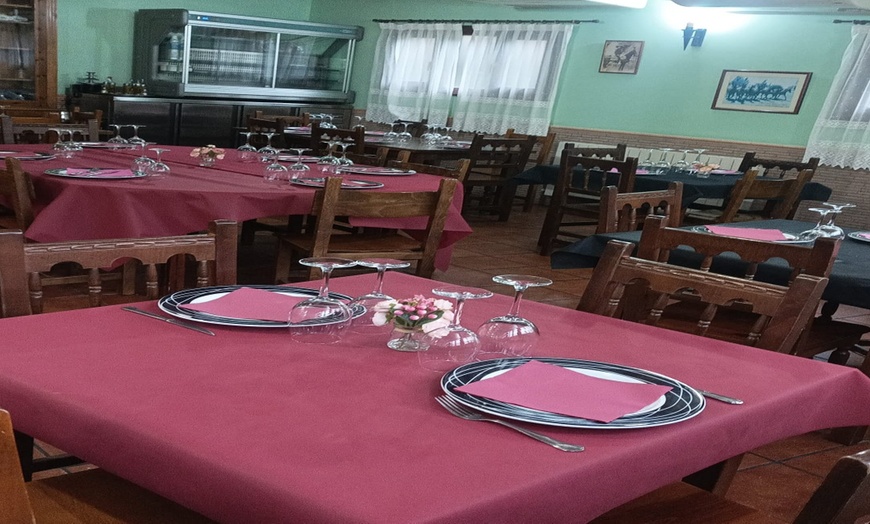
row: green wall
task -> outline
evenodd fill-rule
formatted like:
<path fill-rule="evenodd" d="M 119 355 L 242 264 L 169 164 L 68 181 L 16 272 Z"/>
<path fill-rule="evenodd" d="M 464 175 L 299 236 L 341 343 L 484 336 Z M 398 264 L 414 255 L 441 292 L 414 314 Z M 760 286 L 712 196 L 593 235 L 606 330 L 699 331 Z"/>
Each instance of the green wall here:
<path fill-rule="evenodd" d="M 110 75 L 119 85 L 130 80 L 132 68 L 134 13 L 140 9 L 180 8 L 210 12 L 285 19 L 308 20 L 312 0 L 251 0 L 247 1 L 225 0 L 58 0 L 58 87 L 61 92 L 69 85 L 85 77 L 87 71 L 95 71 L 101 81 Z"/>
<path fill-rule="evenodd" d="M 311 21 L 361 25 L 366 28 L 365 40 L 358 45 L 352 87 L 357 93 L 357 107 L 366 105 L 370 68 L 379 31 L 372 19 L 599 19 L 601 23 L 576 25 L 564 67 L 552 124 L 562 126 L 699 137 L 773 144 L 804 146 L 850 37 L 849 24 L 833 24 L 834 15 L 740 15 L 736 20 L 743 25 L 730 31 L 716 26 L 722 16 L 695 26 L 709 29 L 702 47 L 683 50 L 681 27 L 701 15 L 677 6 L 668 0 L 651 0 L 643 10 L 607 7 L 522 10 L 458 0 L 440 0 L 428 3 L 404 0 L 365 0 L 365 15 L 360 14 L 360 0 L 313 0 Z M 712 100 L 723 69 L 802 71 L 813 73 L 803 105 L 798 115 L 711 110 Z M 598 70 L 603 44 L 607 39 L 642 40 L 645 46 L 637 75 L 601 74 Z"/>

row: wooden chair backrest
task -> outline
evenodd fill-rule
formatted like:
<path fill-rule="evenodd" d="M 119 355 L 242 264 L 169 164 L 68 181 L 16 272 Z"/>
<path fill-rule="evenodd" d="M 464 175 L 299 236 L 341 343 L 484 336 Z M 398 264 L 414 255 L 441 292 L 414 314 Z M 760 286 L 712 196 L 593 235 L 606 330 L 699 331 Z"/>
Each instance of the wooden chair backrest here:
<path fill-rule="evenodd" d="M 563 148 L 563 150 L 572 150 L 572 155 L 605 158 L 610 158 L 616 160 L 626 160 L 627 145 L 623 143 L 618 144 L 614 147 L 577 147 L 572 143 L 566 143 Z"/>
<path fill-rule="evenodd" d="M 125 258 L 136 259 L 146 266 L 146 299 L 152 300 L 159 297 L 157 265 L 163 264 L 176 255 L 191 255 L 197 262 L 196 286 L 231 285 L 236 283 L 237 261 L 237 222 L 218 219 L 209 226 L 209 233 L 168 237 L 141 238 L 25 244 L 22 232 L 15 230 L 0 231 L 0 289 L 2 296 L 4 317 L 42 312 L 42 290 L 40 273 L 49 271 L 58 263 L 75 262 L 88 272 L 89 301 L 91 306 L 101 306 L 100 268 L 112 267 Z"/>
<path fill-rule="evenodd" d="M 798 173 L 804 170 L 810 170 L 814 173 L 821 160 L 817 157 L 810 158 L 807 162 L 790 161 L 771 159 L 766 159 L 757 157 L 755 152 L 747 152 L 744 156 L 737 170 L 745 173 L 759 166 L 765 169 L 764 176 L 782 178 L 791 171 Z"/>
<path fill-rule="evenodd" d="M 70 113 L 70 120 L 72 123 L 83 124 L 87 124 L 89 127 L 89 131 L 92 137 L 98 136 L 100 130 L 103 126 L 103 111 L 99 109 L 95 109 L 94 111 L 84 112 L 76 108 Z M 98 140 L 95 137 L 94 140 Z"/>
<path fill-rule="evenodd" d="M 310 125 L 310 117 L 309 113 L 304 113 L 301 115 L 278 115 L 266 114 L 262 111 L 255 111 L 253 118 L 260 120 L 276 120 L 280 119 L 284 120 L 286 126 L 295 127 L 304 127 Z"/>
<path fill-rule="evenodd" d="M 414 137 L 420 137 L 424 132 L 426 128 L 428 123 L 428 119 L 424 118 L 419 121 L 396 119 L 393 123 L 400 124 L 408 124 L 407 131 Z M 402 131 L 402 128 L 399 128 L 399 131 Z"/>
<path fill-rule="evenodd" d="M 5 170 L 0 170 L 0 194 L 11 208 L 15 216 L 16 228 L 26 231 L 34 221 L 33 202 L 35 198 L 35 192 L 30 175 L 23 170 L 18 159 L 8 157 L 5 161 Z"/>
<path fill-rule="evenodd" d="M 388 147 L 379 147 L 374 154 L 361 154 L 350 152 L 346 152 L 346 157 L 351 160 L 356 164 L 361 164 L 375 166 L 386 166 L 387 160 L 390 150 Z"/>
<path fill-rule="evenodd" d="M 733 222 L 737 216 L 744 201 L 749 200 L 763 200 L 769 203 L 762 214 L 765 218 L 778 219 L 789 218 L 796 206 L 803 188 L 812 177 L 813 171 L 806 169 L 801 171 L 796 178 L 783 179 L 777 178 L 757 177 L 757 170 L 750 170 L 739 180 L 735 184 L 730 193 L 725 207 L 721 215 L 716 219 L 717 223 Z"/>
<path fill-rule="evenodd" d="M 602 189 L 600 213 L 596 234 L 605 233 L 631 231 L 636 230 L 640 221 L 651 215 L 658 215 L 664 217 L 667 225 L 674 227 L 679 227 L 681 223 L 682 182 L 671 182 L 667 190 L 625 193 L 619 193 L 615 186 L 609 186 Z"/>
<path fill-rule="evenodd" d="M 625 319 L 655 326 L 672 297 L 690 289 L 705 305 L 694 327 L 693 333 L 704 337 L 718 308 L 740 303 L 750 308 L 759 318 L 746 331 L 744 344 L 780 352 L 789 352 L 814 313 L 828 278 L 800 274 L 789 287 L 780 286 L 674 266 L 668 264 L 630 257 L 635 245 L 614 240 L 609 242 L 593 273 L 577 309 L 583 311 L 613 317 L 619 312 L 631 311 L 634 316 Z M 628 284 L 643 286 L 645 300 L 635 301 L 630 309 L 621 303 L 625 289 Z"/>
<path fill-rule="evenodd" d="M 593 195 L 599 195 L 602 189 L 609 185 L 614 185 L 614 176 L 616 179 L 615 184 L 619 192 L 624 193 L 632 192 L 637 169 L 637 158 L 630 157 L 623 161 L 578 155 L 574 155 L 572 150 L 563 150 L 560 166 L 560 172 L 554 195 L 566 195 L 570 193 L 577 193 Z M 578 166 L 582 168 L 582 173 L 577 173 L 575 170 Z"/>
<path fill-rule="evenodd" d="M 326 256 L 329 252 L 329 246 L 337 217 L 362 218 L 377 218 L 428 217 L 428 224 L 420 242 L 419 261 L 416 274 L 430 274 L 434 266 L 435 255 L 439 245 L 450 207 L 458 184 L 456 180 L 447 178 L 441 179 L 438 191 L 420 192 L 371 192 L 347 190 L 341 190 L 341 177 L 328 177 L 324 189 L 317 191 L 312 211 L 317 218 L 313 234 L 314 238 L 310 256 Z"/>
<path fill-rule="evenodd" d="M 793 524 L 855 524 L 859 522 L 867 522 L 866 518 L 870 513 L 870 449 L 858 453 L 840 458 L 811 497 L 795 520 Z"/>
<path fill-rule="evenodd" d="M 524 170 L 528 162 L 531 152 L 539 137 L 529 135 L 523 138 L 488 137 L 481 134 L 475 134 L 471 143 L 468 154 L 471 161 L 470 173 L 486 175 L 494 178 L 507 180 Z"/>
<path fill-rule="evenodd" d="M 552 132 L 537 138 L 536 143 L 530 156 L 530 162 L 534 165 L 549 165 L 552 163 L 553 151 L 553 147 L 555 143 L 556 133 Z M 509 128 L 504 135 L 509 138 L 525 138 L 527 135 L 516 133 L 513 128 Z"/>
<path fill-rule="evenodd" d="M 456 179 L 461 183 L 464 183 L 467 177 L 471 162 L 469 158 L 457 160 L 455 167 L 436 166 L 425 164 L 406 162 L 395 160 L 389 162 L 389 166 L 399 169 L 412 170 L 421 173 Z"/>
<path fill-rule="evenodd" d="M 0 409 L 0 498 L 3 502 L 3 522 L 10 524 L 31 524 L 35 522 L 19 460 L 10 414 L 4 410 Z"/>
<path fill-rule="evenodd" d="M 812 245 L 769 242 L 718 235 L 670 227 L 662 217 L 650 216 L 645 220 L 642 234 L 637 250 L 637 258 L 665 262 L 669 260 L 671 252 L 681 246 L 690 248 L 700 257 L 698 269 L 705 272 L 709 271 L 714 257 L 727 253 L 735 254 L 747 265 L 743 275 L 744 279 L 754 279 L 759 264 L 773 260 L 785 261 L 792 270 L 789 281 L 793 281 L 799 274 L 826 277 L 830 275 L 839 246 L 839 240 L 819 238 Z"/>
<path fill-rule="evenodd" d="M 339 140 L 345 142 L 352 142 L 352 146 L 347 146 L 347 151 L 359 154 L 364 154 L 365 138 L 365 131 L 363 127 L 352 129 L 330 128 L 324 128 L 320 127 L 320 122 L 316 121 L 311 123 L 311 149 L 315 151 L 325 151 L 324 143 L 329 140 Z"/>
<path fill-rule="evenodd" d="M 59 116 L 55 118 L 20 118 L 1 115 L 0 120 L 2 124 L 4 142 L 22 144 L 54 143 L 59 140 L 57 130 L 61 129 L 65 133 L 72 132 L 74 140 L 83 141 L 99 141 L 99 121 L 95 118 L 82 123 L 62 123 Z"/>

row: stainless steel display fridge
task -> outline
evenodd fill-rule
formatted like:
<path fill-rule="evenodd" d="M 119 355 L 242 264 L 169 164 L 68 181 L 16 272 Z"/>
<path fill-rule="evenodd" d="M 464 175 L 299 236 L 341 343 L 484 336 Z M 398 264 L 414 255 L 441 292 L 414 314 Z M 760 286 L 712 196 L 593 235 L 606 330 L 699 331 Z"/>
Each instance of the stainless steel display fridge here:
<path fill-rule="evenodd" d="M 150 96 L 235 98 L 292 101 L 319 101 L 331 103 L 352 103 L 354 96 L 349 87 L 355 42 L 363 37 L 363 27 L 345 26 L 200 12 L 181 9 L 145 9 L 137 11 L 135 18 L 133 73 L 136 80 L 144 80 Z"/>

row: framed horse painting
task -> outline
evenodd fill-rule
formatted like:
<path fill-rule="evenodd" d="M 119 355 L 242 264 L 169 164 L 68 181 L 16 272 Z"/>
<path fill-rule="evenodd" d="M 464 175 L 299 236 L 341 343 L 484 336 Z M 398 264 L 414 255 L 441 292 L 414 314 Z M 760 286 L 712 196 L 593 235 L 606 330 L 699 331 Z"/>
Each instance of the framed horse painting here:
<path fill-rule="evenodd" d="M 720 79 L 712 105 L 712 109 L 741 111 L 797 114 L 800 109 L 812 72 L 789 72 L 724 70 Z"/>
<path fill-rule="evenodd" d="M 635 41 L 607 40 L 604 45 L 599 71 L 601 73 L 636 74 L 643 49 L 644 41 Z"/>

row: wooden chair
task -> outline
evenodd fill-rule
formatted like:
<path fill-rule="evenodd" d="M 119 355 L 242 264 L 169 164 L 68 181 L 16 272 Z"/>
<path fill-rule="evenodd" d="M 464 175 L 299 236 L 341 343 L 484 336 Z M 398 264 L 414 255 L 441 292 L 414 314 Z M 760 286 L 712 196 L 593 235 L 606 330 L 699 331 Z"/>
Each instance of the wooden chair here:
<path fill-rule="evenodd" d="M 465 195 L 463 210 L 464 215 L 472 210 L 497 215 L 500 222 L 508 220 L 516 193 L 517 186 L 513 178 L 525 169 L 538 137 L 532 136 L 521 138 L 488 137 L 475 133 L 468 153 L 471 163 L 468 176 L 464 185 Z M 480 188 L 481 193 L 475 194 L 475 188 Z M 471 202 L 478 202 L 475 207 Z"/>
<path fill-rule="evenodd" d="M 758 171 L 750 170 L 739 180 L 735 184 L 726 200 L 724 208 L 720 214 L 717 210 L 703 211 L 688 209 L 686 215 L 686 221 L 693 223 L 724 223 L 763 219 L 782 219 L 791 218 L 799 203 L 800 194 L 807 182 L 811 179 L 813 172 L 809 170 L 802 170 L 796 178 L 785 179 L 758 177 Z M 756 210 L 741 210 L 746 200 L 763 201 L 764 205 Z"/>
<path fill-rule="evenodd" d="M 99 121 L 93 118 L 84 123 L 62 123 L 60 117 L 43 119 L 29 118 L 14 118 L 7 115 L 0 115 L 0 124 L 3 130 L 3 138 L 5 143 L 27 144 L 54 143 L 59 140 L 57 130 L 63 130 L 64 134 L 71 132 L 75 141 L 99 141 Z"/>
<path fill-rule="evenodd" d="M 570 150 L 572 155 L 579 156 L 583 156 L 624 161 L 626 157 L 627 145 L 623 143 L 618 144 L 614 147 L 575 147 L 573 143 L 565 143 L 563 150 Z"/>
<path fill-rule="evenodd" d="M 33 204 L 35 193 L 30 175 L 22 169 L 19 160 L 11 157 L 5 159 L 5 170 L 0 170 L 0 195 L 6 203 L 7 212 L 0 215 L 0 227 L 7 229 L 19 229 L 23 231 L 30 227 L 34 219 Z"/>
<path fill-rule="evenodd" d="M 594 520 L 590 524 L 680 523 L 685 524 L 772 524 L 783 522 L 767 516 L 757 510 L 681 482 L 666 486 L 610 511 Z M 809 499 L 793 522 L 795 524 L 852 524 L 867 523 L 870 517 L 870 450 L 840 458 Z"/>
<path fill-rule="evenodd" d="M 316 223 L 309 234 L 279 236 L 279 244 L 276 274 L 276 282 L 288 277 L 293 260 L 298 256 L 358 258 L 388 258 L 417 261 L 416 274 L 428 278 L 433 274 L 435 255 L 439 246 L 446 220 L 458 182 L 453 179 L 443 178 L 437 191 L 427 192 L 372 192 L 341 190 L 341 178 L 329 177 L 323 190 L 317 192 L 312 212 L 316 217 Z M 357 232 L 337 231 L 334 227 L 337 217 L 364 218 L 396 218 L 428 216 L 427 230 L 420 237 L 414 238 L 399 231 L 374 229 Z M 313 267 L 308 273 L 309 279 L 315 276 Z"/>
<path fill-rule="evenodd" d="M 793 170 L 795 175 L 805 170 L 810 170 L 814 172 L 818 168 L 820 160 L 818 157 L 810 158 L 807 162 L 787 161 L 783 160 L 767 159 L 756 157 L 756 152 L 746 152 L 737 170 L 745 173 L 758 167 L 764 168 L 764 177 L 786 178 L 784 177 Z"/>
<path fill-rule="evenodd" d="M 356 164 L 361 164 L 382 167 L 386 165 L 388 156 L 390 152 L 390 148 L 386 147 L 379 147 L 374 154 L 362 154 L 351 152 L 346 152 L 345 156 Z"/>
<path fill-rule="evenodd" d="M 271 144 L 274 148 L 281 149 L 287 146 L 284 138 L 285 130 L 288 125 L 286 121 L 282 118 L 272 119 L 265 119 L 249 117 L 247 121 L 247 130 L 252 133 L 250 142 L 254 147 L 261 148 L 266 146 L 268 141 L 267 137 L 264 133 L 274 133 Z"/>
<path fill-rule="evenodd" d="M 553 148 L 557 134 L 552 132 L 545 136 L 537 138 L 536 143 L 530 155 L 530 161 L 521 172 L 536 166 L 547 166 L 552 164 Z M 540 190 L 536 184 L 529 184 L 523 199 L 523 211 L 531 211 Z M 516 133 L 513 128 L 509 128 L 504 135 L 509 138 L 525 138 L 527 135 Z"/>
<path fill-rule="evenodd" d="M 681 222 L 682 182 L 671 182 L 667 190 L 625 193 L 619 193 L 615 186 L 609 186 L 602 189 L 600 212 L 596 234 L 629 231 L 635 230 L 642 224 L 647 216 L 656 215 L 665 217 L 667 225 L 678 228 Z"/>
<path fill-rule="evenodd" d="M 635 245 L 614 240 L 609 242 L 578 305 L 577 310 L 658 326 L 664 307 L 685 290 L 691 290 L 705 306 L 690 332 L 702 336 L 713 336 L 714 332 L 708 329 L 710 322 L 718 309 L 739 302 L 760 317 L 753 324 L 746 326 L 742 338 L 742 344 L 787 353 L 794 345 L 812 315 L 827 282 L 827 278 L 802 274 L 797 276 L 791 286 L 785 287 L 692 269 L 631 257 Z M 637 294 L 623 294 L 629 284 L 642 288 L 642 300 L 636 300 Z M 623 304 L 624 295 L 632 300 L 631 304 Z"/>
<path fill-rule="evenodd" d="M 25 244 L 22 233 L 17 230 L 0 231 L 0 278 L 3 282 L 3 317 L 40 313 L 43 307 L 42 273 L 50 271 L 55 265 L 67 262 L 76 263 L 88 272 L 88 304 L 92 307 L 103 305 L 100 268 L 110 267 L 127 258 L 138 259 L 146 268 L 143 300 L 157 299 L 160 292 L 157 265 L 164 264 L 177 255 L 190 255 L 197 261 L 196 286 L 236 284 L 237 225 L 234 221 L 219 220 L 212 223 L 208 233 L 182 236 Z"/>
<path fill-rule="evenodd" d="M 436 166 L 425 164 L 413 163 L 405 161 L 393 160 L 388 163 L 389 167 L 400 169 L 411 170 L 421 173 L 456 179 L 461 184 L 465 183 L 471 163 L 470 159 L 459 159 L 456 163 L 454 167 Z"/>
<path fill-rule="evenodd" d="M 331 128 L 322 128 L 317 120 L 311 123 L 311 138 L 310 149 L 324 155 L 328 152 L 324 145 L 327 141 L 334 140 L 350 143 L 347 148 L 347 152 L 351 153 L 364 154 L 365 150 L 365 130 L 362 128 L 351 129 Z"/>
<path fill-rule="evenodd" d="M 142 489 L 127 481 L 98 469 L 63 475 L 25 483 L 19 461 L 10 414 L 0 408 L 0 499 L 2 503 L 2 521 L 7 524 L 78 523 L 158 522 L 172 524 L 213 522 L 204 517 L 152 492 Z"/>
<path fill-rule="evenodd" d="M 637 159 L 631 157 L 624 161 L 611 160 L 574 155 L 572 150 L 564 150 L 561 157 L 559 174 L 539 238 L 540 253 L 545 256 L 549 254 L 554 245 L 562 236 L 575 239 L 586 237 L 584 233 L 576 231 L 575 227 L 596 225 L 600 216 L 601 192 L 604 187 L 615 185 L 620 193 L 627 193 L 632 191 L 637 168 Z M 578 166 L 582 169 L 582 173 L 575 170 Z M 571 218 L 566 222 L 566 216 Z"/>

